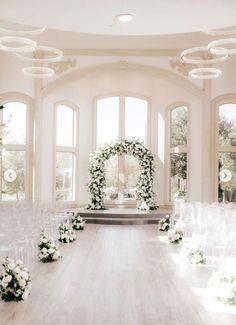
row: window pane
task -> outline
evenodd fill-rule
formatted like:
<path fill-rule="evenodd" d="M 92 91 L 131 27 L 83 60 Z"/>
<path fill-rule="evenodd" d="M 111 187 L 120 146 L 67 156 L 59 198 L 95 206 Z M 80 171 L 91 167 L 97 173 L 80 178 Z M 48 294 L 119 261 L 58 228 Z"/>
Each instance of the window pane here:
<path fill-rule="evenodd" d="M 141 99 L 133 97 L 125 97 L 125 137 L 136 137 L 145 142 L 146 142 L 147 132 L 147 122 L 148 104 L 146 100 Z"/>
<path fill-rule="evenodd" d="M 171 179 L 171 199 L 172 201 L 178 199 L 184 199 L 186 198 L 187 190 L 187 153 L 175 153 L 170 155 Z"/>
<path fill-rule="evenodd" d="M 219 144 L 222 145 L 231 145 L 235 146 L 236 144 L 236 104 L 232 104 L 228 103 L 230 104 L 226 104 L 219 106 Z"/>
<path fill-rule="evenodd" d="M 20 102 L 10 102 L 5 104 L 4 103 L 3 116 L 3 123 L 5 123 L 7 127 L 3 137 L 3 143 L 6 144 L 25 144 L 26 142 L 26 110 L 27 108 L 25 104 Z"/>
<path fill-rule="evenodd" d="M 97 101 L 97 146 L 99 146 L 105 143 L 108 143 L 117 139 L 119 135 L 119 97 L 111 97 L 107 98 L 101 99 Z"/>
<path fill-rule="evenodd" d="M 56 200 L 70 201 L 74 200 L 74 154 L 71 153 L 57 152 L 56 157 Z"/>
<path fill-rule="evenodd" d="M 118 157 L 117 155 L 112 157 L 105 162 L 105 172 L 106 186 L 104 190 L 105 195 L 105 199 L 115 200 L 118 199 Z"/>
<path fill-rule="evenodd" d="M 187 144 L 187 120 L 188 118 L 187 113 L 188 115 L 187 107 L 181 106 L 171 110 L 171 146 L 186 146 Z"/>
<path fill-rule="evenodd" d="M 137 183 L 140 170 L 139 163 L 138 159 L 133 157 L 134 156 L 126 155 L 125 156 L 125 166 L 124 173 L 125 179 L 124 198 L 127 199 L 135 199 L 136 195 L 136 185 Z"/>
<path fill-rule="evenodd" d="M 219 175 L 218 198 L 219 201 L 232 202 L 236 202 L 236 153 L 231 153 L 227 152 L 229 153 L 219 153 Z"/>
<path fill-rule="evenodd" d="M 57 145 L 60 146 L 72 146 L 74 145 L 73 140 L 73 136 L 74 130 L 73 125 L 74 127 L 74 111 L 70 108 L 64 105 L 58 105 L 57 110 Z"/>
<path fill-rule="evenodd" d="M 4 150 L 2 154 L 2 192 L 1 190 L 2 196 L 2 200 L 21 200 L 25 199 L 25 168 L 26 162 L 25 151 L 8 151 Z"/>

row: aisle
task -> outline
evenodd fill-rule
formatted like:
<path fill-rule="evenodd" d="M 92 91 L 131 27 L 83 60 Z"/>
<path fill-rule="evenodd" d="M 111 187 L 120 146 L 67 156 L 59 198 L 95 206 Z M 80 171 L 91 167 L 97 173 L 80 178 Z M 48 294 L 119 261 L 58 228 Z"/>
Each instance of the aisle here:
<path fill-rule="evenodd" d="M 231 325 L 236 323 L 236 316 L 216 313 L 208 313 L 190 288 L 195 285 L 204 287 L 206 283 L 208 268 L 201 268 L 189 275 L 188 268 L 184 268 L 175 264 L 168 253 L 177 249 L 164 243 L 157 238 L 157 225 L 129 226 L 113 226 L 88 224 L 85 231 L 79 233 L 77 242 L 63 246 L 62 252 L 64 257 L 58 262 L 51 264 L 39 264 L 37 277 L 33 279 L 31 295 L 27 301 L 16 303 L 8 303 L 0 302 L 0 325 L 7 325 L 78 325 L 209 325 Z"/>

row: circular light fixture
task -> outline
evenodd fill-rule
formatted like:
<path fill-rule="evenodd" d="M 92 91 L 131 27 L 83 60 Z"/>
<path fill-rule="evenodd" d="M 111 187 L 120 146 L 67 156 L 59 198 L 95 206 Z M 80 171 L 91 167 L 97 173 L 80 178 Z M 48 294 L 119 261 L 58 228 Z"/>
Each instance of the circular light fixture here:
<path fill-rule="evenodd" d="M 234 29 L 230 30 L 216 30 L 212 29 L 214 30 L 203 31 L 203 33 L 214 36 L 234 35 L 236 34 L 236 30 L 235 29 L 233 30 Z"/>
<path fill-rule="evenodd" d="M 40 58 L 36 58 L 28 57 L 27 55 L 19 53 L 16 54 L 18 58 L 22 59 L 26 61 L 38 63 L 51 63 L 56 62 L 62 59 L 63 55 L 63 52 L 60 50 L 52 47 L 44 46 L 37 46 L 37 47 L 34 52 L 40 51 L 45 52 L 47 52 L 50 56 L 50 54 L 54 55 L 52 57 Z"/>
<path fill-rule="evenodd" d="M 132 21 L 134 17 L 133 16 L 132 14 L 124 13 L 125 14 L 120 14 L 116 16 L 117 19 L 122 22 L 128 22 Z"/>
<path fill-rule="evenodd" d="M 8 36 L 4 37 L 0 37 L 0 50 L 6 51 L 9 52 L 32 52 L 36 50 L 37 44 L 36 42 L 30 39 L 21 37 L 13 36 Z M 15 44 L 13 43 L 19 44 L 16 46 L 8 46 L 5 44 L 10 44 L 8 43 Z"/>
<path fill-rule="evenodd" d="M 214 79 L 220 77 L 222 75 L 222 71 L 220 69 L 212 68 L 208 68 L 204 67 L 206 68 L 199 68 L 193 69 L 190 71 L 189 72 L 189 76 L 194 79 Z"/>
<path fill-rule="evenodd" d="M 27 67 L 22 69 L 23 74 L 28 77 L 39 78 L 48 78 L 53 76 L 55 72 L 54 71 L 53 69 L 46 67 L 37 67 L 31 66 L 33 67 Z"/>
<path fill-rule="evenodd" d="M 25 25 L 20 24 L 16 24 L 4 20 L 0 21 L 0 33 L 10 35 L 38 35 L 44 32 L 46 28 L 32 27 L 32 29 L 28 29 L 24 30 L 24 29 L 19 30 L 18 28 L 21 28 Z M 10 28 L 8 28 L 8 25 L 10 25 Z M 14 25 L 16 28 L 18 29 L 14 29 Z M 7 26 L 4 26 L 4 22 L 5 24 Z M 28 25 L 27 28 L 29 27 Z"/>
<path fill-rule="evenodd" d="M 231 38 L 227 39 L 220 39 L 213 41 L 208 44 L 208 49 L 210 52 L 210 53 L 218 55 L 219 51 L 219 46 L 223 46 L 224 47 L 220 47 L 220 49 L 224 48 L 228 53 L 228 55 L 236 54 L 236 47 L 234 48 L 225 48 L 225 47 L 225 45 L 236 44 L 236 38 Z"/>
<path fill-rule="evenodd" d="M 184 50 L 180 55 L 183 62 L 189 64 L 200 64 L 204 65 L 207 64 L 211 64 L 225 61 L 228 59 L 229 55 L 228 51 L 226 49 L 220 53 L 214 54 L 218 56 L 219 57 L 208 59 L 200 59 L 190 58 L 189 55 L 192 55 L 199 56 L 199 52 L 207 52 L 209 55 L 209 44 L 207 48 L 207 46 L 198 47 L 194 47 L 189 49 Z"/>

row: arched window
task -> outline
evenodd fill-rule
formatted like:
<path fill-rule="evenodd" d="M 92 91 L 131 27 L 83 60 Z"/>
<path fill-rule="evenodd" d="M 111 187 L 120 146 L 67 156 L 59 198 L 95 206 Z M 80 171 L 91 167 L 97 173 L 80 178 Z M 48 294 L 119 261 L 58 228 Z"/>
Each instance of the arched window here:
<path fill-rule="evenodd" d="M 125 138 L 129 138 L 136 137 L 148 145 L 149 131 L 148 125 L 149 107 L 148 101 L 144 98 L 125 95 L 119 95 L 115 96 L 105 97 L 96 100 L 96 148 L 106 143 L 110 143 L 120 137 Z M 122 156 L 114 156 L 106 162 L 106 183 L 105 194 L 106 200 L 111 201 L 115 204 L 120 203 L 127 203 L 128 204 L 135 200 L 135 188 L 139 170 L 139 163 L 134 157 L 127 155 Z"/>
<path fill-rule="evenodd" d="M 223 101 L 225 102 L 217 106 L 217 150 L 218 154 L 217 165 L 217 176 L 218 182 L 217 186 L 218 194 L 218 202 L 236 202 L 236 97 L 235 100 L 229 101 Z"/>
<path fill-rule="evenodd" d="M 185 104 L 180 106 L 177 106 L 169 110 L 169 148 L 168 152 L 169 166 L 169 201 L 172 201 L 180 199 L 187 199 L 187 194 L 188 160 L 188 108 Z"/>
<path fill-rule="evenodd" d="M 56 105 L 56 155 L 55 159 L 56 163 L 55 190 L 55 199 L 62 201 L 74 201 L 76 197 L 76 189 L 75 185 L 76 175 L 76 161 L 77 157 L 76 142 L 76 137 L 77 115 L 76 108 L 70 104 L 65 103 L 61 103 Z"/>
<path fill-rule="evenodd" d="M 32 167 L 30 164 L 30 153 L 32 149 L 32 139 L 30 127 L 30 104 L 26 101 L 18 100 L 17 96 L 9 96 L 15 99 L 6 99 L 2 104 L 3 106 L 0 110 L 0 121 L 2 137 L 0 151 L 0 167 L 1 171 L 0 184 L 1 191 L 0 192 L 0 200 L 7 201 L 16 201 L 28 199 L 32 197 L 32 188 L 31 184 L 32 174 Z M 25 96 L 19 96 L 23 98 Z"/>

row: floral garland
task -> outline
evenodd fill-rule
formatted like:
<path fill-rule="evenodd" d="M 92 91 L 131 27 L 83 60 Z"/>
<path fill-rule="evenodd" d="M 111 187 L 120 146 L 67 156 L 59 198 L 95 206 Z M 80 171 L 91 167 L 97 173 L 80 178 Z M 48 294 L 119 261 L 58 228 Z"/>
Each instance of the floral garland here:
<path fill-rule="evenodd" d="M 75 232 L 70 225 L 68 221 L 66 221 L 61 223 L 60 222 L 59 229 L 59 241 L 65 243 L 70 243 L 76 240 L 76 234 Z"/>
<path fill-rule="evenodd" d="M 45 233 L 42 233 L 40 237 L 39 243 L 38 248 L 39 246 L 39 254 L 38 256 L 40 261 L 44 263 L 47 263 L 52 262 L 58 260 L 61 256 L 59 250 L 59 245 L 55 243 L 54 239 L 53 238 L 49 238 Z"/>
<path fill-rule="evenodd" d="M 29 294 L 30 284 L 31 281 L 28 269 L 23 267 L 23 263 L 20 261 L 15 262 L 15 261 L 7 257 L 6 258 L 2 265 L 3 269 L 2 273 L 0 277 L 0 295 L 2 300 L 7 301 L 18 301 L 27 299 Z"/>
<path fill-rule="evenodd" d="M 236 304 L 236 269 L 235 265 L 231 265 L 227 266 L 223 266 L 218 269 L 213 275 L 210 279 L 208 283 L 208 288 L 218 300 L 226 304 L 230 304 L 231 305 Z"/>
<path fill-rule="evenodd" d="M 105 161 L 109 159 L 112 156 L 118 154 L 118 155 L 127 154 L 139 159 L 140 172 L 136 188 L 136 198 L 138 201 L 138 208 L 145 210 L 155 210 L 157 207 L 154 201 L 153 182 L 154 174 L 154 157 L 150 150 L 145 147 L 143 143 L 136 139 L 124 139 L 122 138 L 117 140 L 114 144 L 106 144 L 95 152 L 90 158 L 89 178 L 88 189 L 90 195 L 88 207 L 86 208 L 97 210 L 104 209 L 104 190 L 106 182 L 105 179 Z"/>
<path fill-rule="evenodd" d="M 168 231 L 170 228 L 170 217 L 169 215 L 165 215 L 167 216 L 163 218 L 159 221 L 159 230 L 162 231 Z"/>
<path fill-rule="evenodd" d="M 80 216 L 79 214 L 75 215 L 74 215 L 71 220 L 72 224 L 72 228 L 75 230 L 83 230 L 84 228 L 85 221 Z"/>

